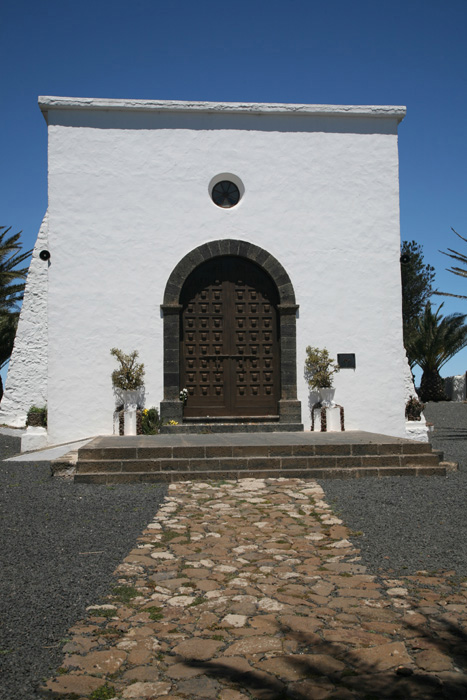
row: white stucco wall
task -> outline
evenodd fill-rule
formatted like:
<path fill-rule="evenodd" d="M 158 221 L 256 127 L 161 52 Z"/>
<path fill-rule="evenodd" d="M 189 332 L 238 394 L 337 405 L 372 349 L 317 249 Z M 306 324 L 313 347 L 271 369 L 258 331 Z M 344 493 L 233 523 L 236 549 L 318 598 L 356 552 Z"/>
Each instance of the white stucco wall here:
<path fill-rule="evenodd" d="M 13 352 L 9 364 L 4 394 L 0 406 L 0 423 L 20 427 L 25 425 L 27 412 L 32 405 L 41 406 L 47 404 L 47 291 L 48 263 L 39 258 L 40 251 L 48 248 L 48 214 L 46 213 L 41 225 L 31 259 Z"/>
<path fill-rule="evenodd" d="M 407 356 L 404 369 L 405 396 L 405 405 L 412 398 L 419 398 L 415 386 L 413 376 Z"/>
<path fill-rule="evenodd" d="M 466 401 L 466 374 L 461 375 L 457 375 L 444 378 L 444 387 L 447 394 L 450 399 L 454 401 Z"/>
<path fill-rule="evenodd" d="M 303 372 L 306 345 L 326 346 L 334 357 L 339 353 L 356 353 L 356 370 L 342 370 L 336 378 L 336 401 L 345 407 L 346 427 L 405 436 L 405 355 L 402 344 L 397 129 L 403 110 L 387 108 L 266 109 L 196 108 L 149 107 L 141 112 L 137 103 L 110 103 L 112 109 L 93 109 L 104 105 L 86 103 L 81 107 L 42 99 L 42 109 L 49 114 L 49 248 L 52 256 L 49 271 L 49 439 L 51 443 L 112 432 L 113 395 L 110 376 L 116 364 L 108 351 L 115 345 L 127 352 L 137 348 L 146 367 L 146 406 L 158 405 L 163 396 L 163 354 L 161 304 L 167 279 L 180 258 L 202 243 L 223 238 L 243 239 L 265 248 L 281 262 L 291 278 L 299 307 L 297 326 L 298 391 L 305 425 L 309 429 L 308 393 Z M 221 209 L 212 203 L 207 187 L 217 173 L 231 173 L 240 178 L 245 188 L 243 199 L 233 209 Z"/>

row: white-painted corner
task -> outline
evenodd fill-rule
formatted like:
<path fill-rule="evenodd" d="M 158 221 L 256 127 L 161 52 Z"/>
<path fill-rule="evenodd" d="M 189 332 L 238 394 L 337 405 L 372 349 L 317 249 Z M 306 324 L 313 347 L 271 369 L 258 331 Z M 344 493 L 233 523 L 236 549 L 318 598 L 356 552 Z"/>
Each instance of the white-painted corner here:
<path fill-rule="evenodd" d="M 27 413 L 32 404 L 41 407 L 47 404 L 47 359 L 48 355 L 47 308 L 48 262 L 40 259 L 39 254 L 41 250 L 48 249 L 48 214 L 46 213 L 41 225 L 31 259 L 13 352 L 9 364 L 4 394 L 0 406 L 0 423 L 16 427 L 25 427 Z"/>
<path fill-rule="evenodd" d="M 47 431 L 45 427 L 28 426 L 21 438 L 21 452 L 28 452 L 45 448 L 47 445 Z"/>
<path fill-rule="evenodd" d="M 406 421 L 406 438 L 420 442 L 429 442 L 429 428 L 423 415 L 423 413 L 420 421 Z"/>

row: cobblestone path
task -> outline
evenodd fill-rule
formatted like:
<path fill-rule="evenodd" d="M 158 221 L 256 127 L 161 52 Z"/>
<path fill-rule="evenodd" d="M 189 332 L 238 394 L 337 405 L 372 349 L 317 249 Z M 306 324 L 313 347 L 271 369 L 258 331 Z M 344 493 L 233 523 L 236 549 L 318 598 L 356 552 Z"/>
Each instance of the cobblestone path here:
<path fill-rule="evenodd" d="M 296 479 L 247 479 L 214 483 L 184 482 L 169 486 L 169 497 L 115 573 L 115 586 L 107 601 L 88 610 L 88 617 L 71 628 L 61 668 L 43 687 L 43 697 L 154 700 L 160 699 L 275 700 L 293 698 L 297 700 L 407 698 L 467 698 L 467 582 L 457 579 L 455 572 L 427 573 L 391 581 L 368 574 L 359 559 L 358 533 L 351 533 L 325 502 L 323 490 L 315 482 Z"/>

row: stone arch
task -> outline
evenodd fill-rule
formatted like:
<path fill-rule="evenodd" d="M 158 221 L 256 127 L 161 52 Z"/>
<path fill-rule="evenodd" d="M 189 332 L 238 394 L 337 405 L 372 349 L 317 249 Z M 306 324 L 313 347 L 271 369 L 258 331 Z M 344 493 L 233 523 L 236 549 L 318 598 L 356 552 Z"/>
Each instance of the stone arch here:
<path fill-rule="evenodd" d="M 279 314 L 281 368 L 281 396 L 279 402 L 279 423 L 301 424 L 301 406 L 297 398 L 296 331 L 296 313 L 298 308 L 292 283 L 287 272 L 278 260 L 264 249 L 254 244 L 240 240 L 226 239 L 213 241 L 199 246 L 183 257 L 173 270 L 167 282 L 161 307 L 163 313 L 164 333 L 164 397 L 161 403 L 161 416 L 164 421 L 174 420 L 181 424 L 183 417 L 182 405 L 179 400 L 180 382 L 180 314 L 182 310 L 180 295 L 184 284 L 189 275 L 202 263 L 213 258 L 227 256 L 236 256 L 245 258 L 255 263 L 269 275 L 277 287 L 279 298 L 278 310 Z"/>

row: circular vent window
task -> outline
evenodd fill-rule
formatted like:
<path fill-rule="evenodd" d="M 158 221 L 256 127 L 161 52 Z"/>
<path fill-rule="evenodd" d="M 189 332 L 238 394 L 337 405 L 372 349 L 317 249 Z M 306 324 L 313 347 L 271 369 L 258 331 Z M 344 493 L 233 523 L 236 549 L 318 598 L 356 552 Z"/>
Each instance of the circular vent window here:
<path fill-rule="evenodd" d="M 240 192 L 238 187 L 232 182 L 228 180 L 222 180 L 215 185 L 212 190 L 212 199 L 217 206 L 224 208 L 230 208 L 236 205 L 240 199 Z"/>

